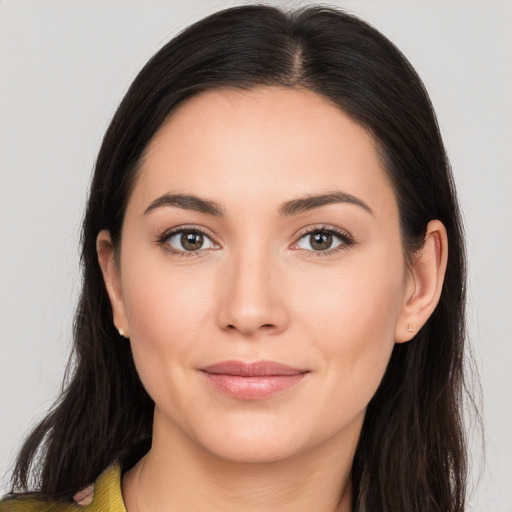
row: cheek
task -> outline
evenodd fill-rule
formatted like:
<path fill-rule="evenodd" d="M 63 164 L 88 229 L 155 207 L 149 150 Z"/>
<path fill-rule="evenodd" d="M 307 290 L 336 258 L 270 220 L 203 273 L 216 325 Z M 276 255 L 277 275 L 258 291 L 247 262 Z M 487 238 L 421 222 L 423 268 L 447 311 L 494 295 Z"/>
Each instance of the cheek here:
<path fill-rule="evenodd" d="M 202 273 L 201 276 L 190 267 L 182 267 L 174 271 L 164 257 L 158 257 L 152 262 L 150 256 L 139 261 L 145 261 L 144 270 L 126 272 L 126 277 L 123 281 L 123 293 L 127 316 L 129 320 L 130 340 L 136 366 L 141 379 L 149 394 L 157 401 L 159 394 L 163 392 L 167 394 L 172 386 L 182 379 L 185 371 L 192 367 L 197 358 L 197 341 L 205 338 L 207 326 L 211 326 L 213 300 L 210 291 L 212 286 L 208 278 L 208 274 Z M 132 263 L 127 261 L 127 267 Z"/>
<path fill-rule="evenodd" d="M 342 265 L 338 269 L 326 268 L 316 272 L 310 272 L 306 282 L 302 281 L 302 286 L 296 288 L 297 294 L 296 306 L 301 311 L 295 316 L 305 318 L 301 328 L 309 330 L 313 329 L 320 333 L 328 329 L 329 335 L 325 334 L 325 339 L 332 339 L 333 335 L 341 340 L 358 339 L 360 344 L 365 344 L 375 337 L 393 338 L 395 322 L 401 306 L 404 284 L 403 267 L 400 262 L 396 263 L 383 261 L 379 264 L 376 259 L 369 257 Z"/>
<path fill-rule="evenodd" d="M 360 260 L 357 267 L 348 265 L 329 276 L 316 275 L 315 285 L 317 293 L 303 294 L 297 303 L 302 313 L 298 317 L 302 318 L 300 329 L 313 341 L 320 360 L 324 362 L 323 370 L 327 379 L 327 392 L 324 397 L 325 405 L 337 403 L 343 408 L 342 414 L 356 415 L 364 409 L 374 394 L 385 372 L 394 344 L 395 324 L 402 300 L 403 280 L 403 267 L 398 263 L 362 265 Z"/>

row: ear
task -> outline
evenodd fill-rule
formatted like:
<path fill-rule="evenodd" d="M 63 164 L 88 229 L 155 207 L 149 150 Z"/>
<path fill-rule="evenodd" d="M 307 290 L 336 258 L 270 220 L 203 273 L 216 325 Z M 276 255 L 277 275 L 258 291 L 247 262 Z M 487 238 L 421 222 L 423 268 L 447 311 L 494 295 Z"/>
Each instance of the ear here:
<path fill-rule="evenodd" d="M 396 326 L 395 338 L 396 343 L 403 343 L 413 338 L 425 323 L 433 312 L 440 298 L 447 266 L 448 252 L 448 241 L 445 226 L 438 220 L 432 220 L 428 224 L 423 246 L 418 252 L 413 255 L 413 263 L 408 276 L 402 303 Z"/>
<path fill-rule="evenodd" d="M 129 337 L 129 329 L 122 291 L 119 267 L 115 257 L 113 244 L 108 230 L 101 230 L 97 236 L 96 245 L 99 263 L 113 312 L 113 321 L 120 334 L 125 337 Z"/>

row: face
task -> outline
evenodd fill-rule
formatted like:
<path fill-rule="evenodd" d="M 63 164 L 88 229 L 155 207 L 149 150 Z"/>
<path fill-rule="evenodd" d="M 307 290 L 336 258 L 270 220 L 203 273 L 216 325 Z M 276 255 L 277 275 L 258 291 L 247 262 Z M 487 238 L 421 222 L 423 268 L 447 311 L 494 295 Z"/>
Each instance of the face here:
<path fill-rule="evenodd" d="M 178 108 L 150 143 L 129 201 L 123 226 L 119 266 L 105 273 L 116 324 L 129 336 L 139 376 L 156 405 L 155 428 L 170 435 L 178 432 L 200 448 L 229 460 L 248 461 L 276 460 L 309 450 L 333 439 L 342 444 L 356 442 L 367 405 L 385 372 L 405 312 L 409 280 L 403 257 L 396 200 L 369 133 L 327 100 L 310 92 L 277 88 L 264 88 L 252 91 L 227 90 L 201 93 Z"/>

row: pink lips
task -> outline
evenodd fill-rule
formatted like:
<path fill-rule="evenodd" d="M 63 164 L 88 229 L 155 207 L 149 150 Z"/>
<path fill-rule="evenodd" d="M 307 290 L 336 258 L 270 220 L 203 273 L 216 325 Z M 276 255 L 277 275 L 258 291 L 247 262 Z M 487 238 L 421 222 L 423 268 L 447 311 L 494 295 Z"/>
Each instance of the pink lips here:
<path fill-rule="evenodd" d="M 294 386 L 304 378 L 308 371 L 269 361 L 258 361 L 250 363 L 232 360 L 216 363 L 202 369 L 209 382 L 218 390 L 235 398 L 249 400 L 255 400 L 269 397 L 280 391 L 288 389 Z"/>

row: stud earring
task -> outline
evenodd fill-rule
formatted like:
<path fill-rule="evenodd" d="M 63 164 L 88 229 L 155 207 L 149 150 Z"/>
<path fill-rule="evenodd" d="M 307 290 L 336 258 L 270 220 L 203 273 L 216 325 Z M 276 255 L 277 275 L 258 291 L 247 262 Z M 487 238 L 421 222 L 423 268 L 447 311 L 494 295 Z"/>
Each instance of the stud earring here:
<path fill-rule="evenodd" d="M 123 337 L 125 337 L 124 330 L 121 328 L 119 328 L 118 331 L 119 335 Z"/>
<path fill-rule="evenodd" d="M 414 325 L 410 324 L 408 326 L 408 332 L 413 332 L 413 326 Z"/>

